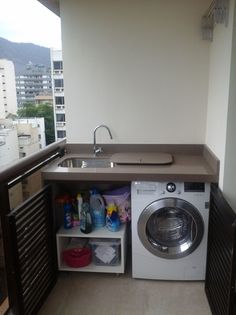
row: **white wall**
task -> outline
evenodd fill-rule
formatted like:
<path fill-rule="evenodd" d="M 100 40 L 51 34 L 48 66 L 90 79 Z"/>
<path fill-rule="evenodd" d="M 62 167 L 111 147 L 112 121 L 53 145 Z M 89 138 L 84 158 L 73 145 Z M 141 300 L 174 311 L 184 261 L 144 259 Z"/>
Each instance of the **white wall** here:
<path fill-rule="evenodd" d="M 228 115 L 227 124 L 226 141 L 225 160 L 224 175 L 223 188 L 223 192 L 227 200 L 236 212 L 236 90 L 235 86 L 236 78 L 236 10 L 235 8 L 234 16 L 233 39 L 232 54 L 231 73 L 230 77 L 229 100 Z"/>
<path fill-rule="evenodd" d="M 229 24 L 227 28 L 222 24 L 216 25 L 214 29 L 214 37 L 210 49 L 210 59 L 209 82 L 208 107 L 207 116 L 206 143 L 220 160 L 220 175 L 219 184 L 221 189 L 223 189 L 224 167 L 225 157 L 226 134 L 228 110 L 230 74 L 231 62 L 232 38 L 233 20 L 234 10 L 234 0 L 230 0 L 230 9 Z"/>
<path fill-rule="evenodd" d="M 123 143 L 204 143 L 205 137 L 206 115 L 208 88 L 209 42 L 201 40 L 200 24 L 201 18 L 211 1 L 199 0 L 182 0 L 176 1 L 144 0 L 60 0 L 65 88 L 67 127 L 67 141 L 71 142 L 92 143 L 92 132 L 95 126 L 102 123 L 106 124 L 111 128 L 114 138 L 114 142 Z M 105 130 L 101 130 L 98 140 L 104 142 L 111 142 Z"/>

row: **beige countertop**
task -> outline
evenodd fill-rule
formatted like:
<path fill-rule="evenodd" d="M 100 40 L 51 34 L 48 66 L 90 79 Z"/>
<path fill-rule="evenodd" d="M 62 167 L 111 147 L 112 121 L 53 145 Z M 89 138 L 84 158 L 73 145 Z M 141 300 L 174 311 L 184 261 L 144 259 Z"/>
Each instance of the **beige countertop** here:
<path fill-rule="evenodd" d="M 57 181 L 65 181 L 69 180 L 74 181 L 146 181 L 164 181 L 168 180 L 177 181 L 195 181 L 218 182 L 219 161 L 210 151 L 206 146 L 202 145 L 142 145 L 119 145 L 115 146 L 104 145 L 107 153 L 99 156 L 101 158 L 106 157 L 112 159 L 112 155 L 118 153 L 123 153 L 126 158 L 133 155 L 138 149 L 145 153 L 146 158 L 150 152 L 150 156 L 157 152 L 170 153 L 173 158 L 173 163 L 166 165 L 144 165 L 140 164 L 130 165 L 116 165 L 111 168 L 81 168 L 61 167 L 57 165 L 66 158 L 77 157 L 93 157 L 89 145 L 71 146 L 69 145 L 67 154 L 55 162 L 44 168 L 42 172 L 44 180 Z"/>

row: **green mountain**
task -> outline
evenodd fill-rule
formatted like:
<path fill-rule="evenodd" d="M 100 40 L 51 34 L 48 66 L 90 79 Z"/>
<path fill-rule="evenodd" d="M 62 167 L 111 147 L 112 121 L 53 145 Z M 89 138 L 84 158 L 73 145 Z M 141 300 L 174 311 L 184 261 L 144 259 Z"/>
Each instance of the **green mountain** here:
<path fill-rule="evenodd" d="M 7 59 L 13 61 L 15 68 L 15 73 L 20 74 L 24 72 L 25 67 L 27 63 L 31 62 L 34 64 L 42 65 L 50 67 L 50 49 L 42 46 L 37 45 L 30 43 L 20 43 L 12 42 L 0 37 L 0 59 Z"/>

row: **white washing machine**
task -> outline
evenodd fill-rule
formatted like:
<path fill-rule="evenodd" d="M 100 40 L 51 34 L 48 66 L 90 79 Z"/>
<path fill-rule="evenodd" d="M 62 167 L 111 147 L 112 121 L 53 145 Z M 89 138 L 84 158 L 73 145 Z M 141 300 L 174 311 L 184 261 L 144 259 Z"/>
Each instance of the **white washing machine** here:
<path fill-rule="evenodd" d="M 132 274 L 134 278 L 156 279 L 169 280 L 204 280 L 205 276 L 207 245 L 209 210 L 210 186 L 208 183 L 184 182 L 132 182 L 131 194 L 132 216 Z"/>

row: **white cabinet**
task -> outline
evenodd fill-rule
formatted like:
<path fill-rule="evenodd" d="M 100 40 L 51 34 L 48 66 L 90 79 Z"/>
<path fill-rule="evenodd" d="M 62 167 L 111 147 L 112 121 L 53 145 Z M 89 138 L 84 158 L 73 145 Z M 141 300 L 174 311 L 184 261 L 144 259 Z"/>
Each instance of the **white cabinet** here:
<path fill-rule="evenodd" d="M 118 232 L 113 232 L 109 231 L 106 227 L 95 229 L 89 234 L 85 234 L 80 231 L 79 227 L 75 227 L 71 229 L 67 229 L 61 228 L 56 235 L 57 245 L 58 268 L 62 271 L 68 271 L 91 272 L 96 272 L 119 273 L 125 273 L 126 255 L 126 243 L 127 245 L 126 236 L 126 226 L 127 225 L 123 224 Z M 95 265 L 92 261 L 92 263 L 85 267 L 75 268 L 70 267 L 65 264 L 62 257 L 62 253 L 67 247 L 69 245 L 72 238 L 101 239 L 120 239 L 120 261 L 119 265 Z"/>

